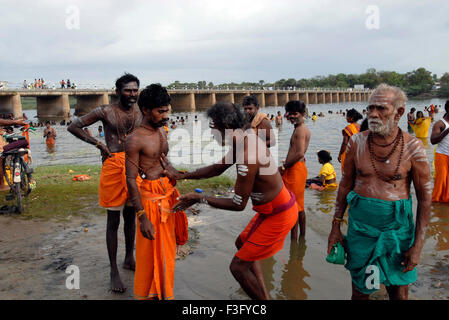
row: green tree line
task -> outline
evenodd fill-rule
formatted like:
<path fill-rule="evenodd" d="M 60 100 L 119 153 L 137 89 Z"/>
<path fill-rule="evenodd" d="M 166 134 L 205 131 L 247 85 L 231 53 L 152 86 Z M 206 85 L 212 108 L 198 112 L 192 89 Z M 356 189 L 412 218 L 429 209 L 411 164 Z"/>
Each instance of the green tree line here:
<path fill-rule="evenodd" d="M 372 89 L 381 83 L 397 86 L 401 88 L 410 96 L 430 95 L 442 97 L 449 97 L 449 73 L 444 73 L 442 77 L 438 79 L 437 75 L 421 67 L 415 70 L 404 73 L 400 73 L 393 71 L 377 71 L 373 68 L 368 69 L 365 73 L 359 74 L 348 74 L 340 73 L 335 75 L 321 76 L 305 79 L 307 78 L 296 79 L 292 78 L 286 79 L 281 79 L 272 83 L 268 83 L 263 80 L 256 82 L 229 83 L 215 84 L 211 82 L 201 81 L 194 83 L 175 81 L 168 86 L 169 89 L 225 89 L 229 88 L 234 89 L 261 89 L 302 88 L 306 89 L 317 88 L 352 88 L 356 85 L 364 85 L 364 87 Z M 439 81 L 440 87 L 436 86 Z"/>

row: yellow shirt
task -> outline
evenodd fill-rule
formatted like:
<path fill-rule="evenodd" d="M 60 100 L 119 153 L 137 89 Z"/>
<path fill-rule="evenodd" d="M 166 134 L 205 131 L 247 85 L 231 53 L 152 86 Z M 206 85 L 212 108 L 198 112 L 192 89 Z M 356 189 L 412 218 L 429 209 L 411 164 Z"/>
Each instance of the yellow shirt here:
<path fill-rule="evenodd" d="M 327 184 L 326 181 L 328 181 L 332 179 L 336 179 L 336 173 L 334 167 L 329 163 L 325 163 L 322 167 L 319 173 L 319 176 L 323 176 L 325 177 L 324 186 L 326 189 L 330 187 L 338 187 L 338 185 L 335 181 L 335 183 Z"/>
<path fill-rule="evenodd" d="M 415 123 L 416 124 L 411 124 L 411 126 L 414 132 L 415 132 L 415 136 L 418 138 L 427 138 L 428 136 L 429 128 L 431 124 L 431 118 L 429 117 L 427 118 L 418 118 Z"/>
<path fill-rule="evenodd" d="M 313 121 L 316 121 L 317 120 L 317 116 L 315 115 L 313 115 L 312 118 Z"/>

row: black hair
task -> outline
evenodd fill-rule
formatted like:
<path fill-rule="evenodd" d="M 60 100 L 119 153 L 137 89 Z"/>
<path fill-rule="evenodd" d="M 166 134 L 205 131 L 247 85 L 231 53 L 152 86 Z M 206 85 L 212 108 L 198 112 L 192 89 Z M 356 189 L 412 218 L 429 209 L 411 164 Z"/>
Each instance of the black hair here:
<path fill-rule="evenodd" d="M 320 150 L 317 154 L 320 160 L 321 160 L 325 163 L 329 163 L 328 162 L 332 161 L 332 158 L 329 152 L 325 150 Z"/>
<path fill-rule="evenodd" d="M 244 114 L 239 109 L 235 104 L 228 102 L 221 102 L 213 105 L 207 112 L 207 116 L 213 120 L 215 125 L 219 128 L 228 129 L 236 129 L 243 128 L 246 123 L 246 118 Z"/>
<path fill-rule="evenodd" d="M 415 112 L 417 110 L 415 108 L 411 108 L 411 112 Z"/>
<path fill-rule="evenodd" d="M 368 118 L 366 118 L 362 121 L 360 129 L 360 132 L 365 131 L 369 129 L 368 122 Z"/>
<path fill-rule="evenodd" d="M 171 103 L 171 99 L 166 89 L 159 84 L 151 84 L 143 89 L 139 95 L 137 103 L 142 113 L 142 109 L 150 109 L 158 108 L 163 106 L 167 106 Z"/>
<path fill-rule="evenodd" d="M 418 114 L 419 114 L 423 115 L 421 116 L 424 117 L 424 113 L 422 111 L 418 111 L 416 115 L 418 118 Z"/>
<path fill-rule="evenodd" d="M 347 111 L 347 117 L 351 118 L 354 122 L 356 122 L 364 117 L 358 112 L 358 111 L 353 108 Z"/>
<path fill-rule="evenodd" d="M 445 107 L 446 112 L 449 112 L 449 100 L 447 100 L 444 107 Z"/>
<path fill-rule="evenodd" d="M 140 82 L 138 78 L 135 76 L 129 73 L 124 72 L 126 73 L 116 80 L 115 85 L 115 86 L 118 91 L 122 91 L 121 90 L 125 84 L 132 82 L 136 82 L 138 86 L 140 86 Z"/>
<path fill-rule="evenodd" d="M 306 106 L 304 102 L 299 100 L 295 100 L 293 101 L 289 101 L 285 106 L 286 113 L 287 112 L 298 112 L 301 114 L 305 114 L 306 108 Z"/>
<path fill-rule="evenodd" d="M 252 95 L 244 97 L 242 104 L 242 106 L 246 106 L 253 105 L 257 107 L 259 107 L 259 105 L 257 99 L 254 95 Z"/>
<path fill-rule="evenodd" d="M 45 125 L 50 124 L 51 126 L 51 123 L 48 119 L 45 123 Z"/>

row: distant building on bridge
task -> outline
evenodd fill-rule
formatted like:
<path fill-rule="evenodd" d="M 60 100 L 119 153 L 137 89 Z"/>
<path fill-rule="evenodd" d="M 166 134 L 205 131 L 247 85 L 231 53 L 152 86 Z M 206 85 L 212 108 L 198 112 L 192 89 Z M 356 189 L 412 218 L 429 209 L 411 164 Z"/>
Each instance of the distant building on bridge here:
<path fill-rule="evenodd" d="M 7 89 L 8 87 L 8 82 L 6 81 L 0 81 L 0 89 Z"/>

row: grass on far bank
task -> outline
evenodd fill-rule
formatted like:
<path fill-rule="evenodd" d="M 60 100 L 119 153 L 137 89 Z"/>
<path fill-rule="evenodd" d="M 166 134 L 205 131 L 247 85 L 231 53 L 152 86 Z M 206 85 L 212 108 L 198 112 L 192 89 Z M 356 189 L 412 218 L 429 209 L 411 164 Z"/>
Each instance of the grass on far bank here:
<path fill-rule="evenodd" d="M 37 181 L 37 188 L 33 190 L 24 201 L 24 211 L 20 216 L 24 218 L 33 218 L 46 219 L 50 218 L 67 219 L 74 215 L 85 216 L 92 214 L 105 214 L 106 210 L 98 206 L 98 190 L 101 167 L 100 165 L 57 165 L 53 166 L 42 166 L 34 168 L 33 178 Z M 233 187 L 234 183 L 228 176 L 219 176 L 213 178 L 201 180 L 188 180 L 178 181 L 176 187 L 181 194 L 192 192 L 197 188 L 201 188 L 208 193 L 220 193 L 228 190 Z M 91 180 L 85 181 L 72 181 L 73 177 L 79 174 L 88 174 Z M 12 201 L 5 202 L 4 198 L 5 192 L 0 192 L 0 204 L 14 205 Z"/>

